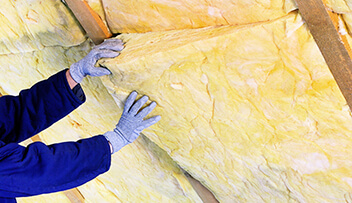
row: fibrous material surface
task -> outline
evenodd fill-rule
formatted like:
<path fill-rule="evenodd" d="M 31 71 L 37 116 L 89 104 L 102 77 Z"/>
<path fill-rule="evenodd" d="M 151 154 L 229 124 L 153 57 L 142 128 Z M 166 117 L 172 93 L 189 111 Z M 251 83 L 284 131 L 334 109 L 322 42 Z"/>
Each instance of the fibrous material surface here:
<path fill-rule="evenodd" d="M 42 1 L 18 1 L 3 1 L 0 10 L 0 20 L 1 24 L 0 39 L 0 65 L 2 72 L 0 76 L 0 89 L 2 94 L 9 94 L 16 95 L 22 89 L 28 88 L 37 82 L 69 66 L 86 55 L 92 47 L 86 42 L 78 47 L 73 46 L 82 43 L 86 39 L 78 23 L 62 2 L 58 0 Z M 111 202 L 128 201 L 137 202 L 141 200 L 153 202 L 166 201 L 200 202 L 199 198 L 179 168 L 166 153 L 146 139 L 140 138 L 133 144 L 125 148 L 117 155 L 113 157 L 112 166 L 110 172 L 78 188 L 84 199 L 89 202 Z M 73 141 L 103 133 L 114 128 L 119 118 L 117 107 L 112 98 L 107 92 L 105 88 L 97 78 L 92 78 L 83 83 L 83 87 L 87 95 L 87 102 L 78 110 L 40 134 L 41 140 L 48 144 L 66 141 Z M 64 192 L 27 198 L 19 198 L 18 202 L 72 202 Z M 104 12 L 99 1 L 89 1 L 90 5 L 102 16 Z M 141 195 L 135 195 L 130 191 L 135 191 Z M 26 144 L 31 142 L 26 140 Z"/>
<path fill-rule="evenodd" d="M 137 33 L 154 31 L 173 30 L 181 29 L 198 28 L 210 26 L 235 25 L 263 22 L 276 19 L 283 16 L 292 11 L 298 8 L 293 0 L 244 0 L 239 1 L 223 0 L 194 0 L 190 1 L 186 0 L 133 0 L 129 1 L 117 0 L 89 0 L 88 2 L 93 6 L 92 8 L 104 19 L 108 21 L 109 28 L 115 33 Z M 352 13 L 352 0 L 323 0 L 327 9 L 339 14 L 343 14 L 350 31 L 352 26 L 350 20 Z M 102 5 L 106 13 L 102 12 Z"/>
<path fill-rule="evenodd" d="M 133 143 L 125 147 L 112 157 L 112 165 L 109 171 L 96 179 L 78 188 L 84 199 L 88 202 L 139 202 L 143 201 L 150 202 L 171 202 L 175 201 L 186 202 L 202 202 L 179 168 L 166 153 L 142 135 Z M 113 129 L 119 119 L 118 108 L 113 99 L 102 84 L 99 78 L 87 78 L 82 84 L 88 101 L 69 115 L 38 135 L 47 144 L 81 139 L 104 133 Z M 67 67 L 85 56 L 91 48 L 90 44 L 86 42 L 79 46 L 70 48 L 58 47 L 47 47 L 38 51 L 0 56 L 0 65 L 2 72 L 0 78 L 1 94 L 17 95 L 20 90 L 28 88 L 35 83 Z M 68 200 L 62 192 L 57 194 L 36 197 L 19 199 L 19 202 L 33 201 L 38 202 L 63 202 Z"/>
<path fill-rule="evenodd" d="M 250 23 L 271 20 L 282 16 L 294 8 L 293 2 L 286 0 L 267 0 L 263 1 L 251 0 L 234 1 L 230 0 L 198 0 L 194 1 L 184 0 L 132 0 L 128 1 L 120 0 L 102 0 L 110 28 L 115 33 L 122 33 L 143 32 L 180 29 L 195 28 L 218 25 L 233 25 Z"/>
<path fill-rule="evenodd" d="M 126 47 L 118 58 L 99 62 L 111 70 L 114 75 L 103 77 L 103 82 L 120 107 L 130 91 L 136 90 L 141 94 L 147 94 L 159 104 L 153 114 L 162 116 L 162 121 L 144 131 L 146 136 L 169 153 L 177 163 L 209 188 L 221 202 L 275 202 L 333 202 L 351 201 L 352 152 L 351 147 L 352 117 L 349 109 L 312 37 L 303 22 L 299 14 L 292 13 L 274 21 L 243 26 L 227 26 L 175 31 L 157 32 L 142 34 L 123 34 L 118 37 L 126 42 Z"/>
<path fill-rule="evenodd" d="M 83 42 L 85 39 L 80 26 L 73 16 L 60 0 L 39 1 L 37 0 L 6 0 L 1 1 L 0 12 L 0 20 L 1 24 L 0 35 L 0 54 L 19 53 L 27 52 L 41 49 L 47 46 L 54 46 L 58 45 L 63 46 L 70 46 L 77 45 Z"/>
<path fill-rule="evenodd" d="M 78 188 L 86 202 L 201 202 L 174 161 L 209 188 L 221 202 L 352 202 L 352 156 L 350 135 L 352 131 L 351 113 L 310 34 L 300 16 L 295 12 L 296 6 L 292 0 L 257 0 L 225 1 L 143 0 L 86 0 L 108 25 L 114 33 L 125 33 L 118 37 L 126 41 L 126 48 L 118 58 L 99 62 L 113 71 L 113 75 L 104 78 L 104 86 L 98 78 L 86 78 L 83 87 L 87 95 L 87 103 L 61 121 L 40 134 L 41 140 L 48 144 L 81 139 L 103 133 L 114 128 L 126 97 L 133 89 L 159 103 L 153 114 L 162 116 L 162 120 L 133 143 L 113 156 L 112 167 L 109 172 Z M 14 94 L 59 71 L 80 59 L 91 49 L 77 21 L 60 0 L 5 0 L 0 3 L 0 69 L 0 93 L 5 94 Z M 351 31 L 351 0 L 325 0 L 326 8 L 342 15 Z M 72 202 L 64 192 L 35 197 L 18 199 L 19 202 Z M 125 34 L 134 32 L 146 34 Z"/>

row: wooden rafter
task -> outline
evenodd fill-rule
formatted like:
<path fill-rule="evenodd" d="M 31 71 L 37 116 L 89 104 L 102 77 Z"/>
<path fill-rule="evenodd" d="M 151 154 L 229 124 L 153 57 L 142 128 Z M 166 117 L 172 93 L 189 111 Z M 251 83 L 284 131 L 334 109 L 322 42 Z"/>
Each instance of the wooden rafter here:
<path fill-rule="evenodd" d="M 184 172 L 185 175 L 192 186 L 199 196 L 203 202 L 204 203 L 217 203 L 219 202 L 215 197 L 210 191 L 208 188 L 207 188 L 197 180 L 192 177 L 191 175 L 186 172 Z"/>
<path fill-rule="evenodd" d="M 335 25 L 338 20 L 334 13 L 329 14 L 321 0 L 295 0 L 300 12 L 321 52 L 328 66 L 336 81 L 351 110 L 352 108 L 352 62 L 346 42 L 346 48 L 343 42 L 344 38 L 340 36 L 337 29 L 335 28 L 333 20 L 331 18 L 335 19 Z"/>
<path fill-rule="evenodd" d="M 93 42 L 97 45 L 104 41 L 104 39 L 110 38 L 112 35 L 107 27 L 97 13 L 91 9 L 91 8 L 86 1 L 82 0 L 65 0 L 65 1 L 67 5 L 73 13 L 83 28 L 86 32 L 89 38 L 91 38 Z"/>

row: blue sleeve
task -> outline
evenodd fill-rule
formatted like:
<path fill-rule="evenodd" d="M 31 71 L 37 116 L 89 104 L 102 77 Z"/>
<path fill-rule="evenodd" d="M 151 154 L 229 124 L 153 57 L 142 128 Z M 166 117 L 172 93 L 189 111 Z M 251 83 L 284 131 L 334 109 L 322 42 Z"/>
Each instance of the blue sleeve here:
<path fill-rule="evenodd" d="M 67 115 L 80 105 L 85 102 L 85 96 L 82 102 L 80 99 L 78 99 L 70 88 L 66 78 L 66 69 L 54 75 L 49 78 L 38 83 L 29 89 L 23 90 L 20 92 L 18 96 L 4 96 L 0 97 L 0 140 L 6 143 L 20 142 L 35 135 Z M 17 82 L 11 80 L 8 82 Z"/>
<path fill-rule="evenodd" d="M 0 197 L 0 202 L 3 203 L 16 203 L 17 202 L 15 198 L 6 198 Z"/>
<path fill-rule="evenodd" d="M 39 141 L 31 144 L 27 147 L 23 147 L 15 143 L 0 145 L 0 198 L 9 198 L 22 197 L 54 192 L 70 189 L 81 185 L 109 170 L 111 162 L 111 157 L 110 148 L 108 143 L 104 136 L 100 135 L 90 138 L 81 140 L 77 142 L 67 142 L 47 146 Z"/>

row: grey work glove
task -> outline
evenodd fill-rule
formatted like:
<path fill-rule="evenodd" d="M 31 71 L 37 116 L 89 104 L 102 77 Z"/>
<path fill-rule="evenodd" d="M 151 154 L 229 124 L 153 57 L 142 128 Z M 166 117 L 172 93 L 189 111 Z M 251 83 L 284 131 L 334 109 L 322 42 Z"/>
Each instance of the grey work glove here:
<path fill-rule="evenodd" d="M 70 69 L 70 73 L 72 77 L 77 83 L 81 83 L 84 77 L 88 75 L 93 76 L 100 76 L 107 75 L 111 73 L 108 69 L 100 67 L 95 67 L 96 62 L 100 59 L 103 58 L 113 58 L 118 56 L 123 49 L 124 48 L 123 43 L 120 39 L 109 39 L 107 40 L 106 40 L 101 44 L 94 47 L 93 48 L 84 58 L 77 62 L 71 65 Z"/>
<path fill-rule="evenodd" d="M 109 131 L 104 134 L 105 138 L 111 143 L 113 149 L 113 153 L 117 152 L 124 146 L 133 142 L 139 136 L 140 132 L 159 121 L 161 118 L 160 116 L 156 116 L 145 120 L 144 119 L 156 106 L 156 102 L 153 102 L 149 105 L 141 110 L 142 106 L 150 99 L 146 96 L 144 96 L 135 102 L 136 97 L 138 92 L 133 91 L 128 97 L 125 103 L 125 106 L 121 117 L 116 127 L 113 131 Z"/>

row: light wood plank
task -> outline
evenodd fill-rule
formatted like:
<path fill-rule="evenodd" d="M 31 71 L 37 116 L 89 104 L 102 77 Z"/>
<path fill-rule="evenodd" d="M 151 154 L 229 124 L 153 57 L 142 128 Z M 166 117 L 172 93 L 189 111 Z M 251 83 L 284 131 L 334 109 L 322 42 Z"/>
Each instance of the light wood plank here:
<path fill-rule="evenodd" d="M 351 110 L 352 108 L 352 62 L 348 52 L 341 39 L 338 32 L 335 27 L 333 22 L 328 13 L 322 1 L 320 0 L 295 0 L 302 16 L 306 23 L 326 62 L 349 106 Z"/>
<path fill-rule="evenodd" d="M 42 141 L 39 136 L 40 135 L 36 135 L 32 137 L 31 138 L 33 142 L 41 142 L 42 142 Z"/>
<path fill-rule="evenodd" d="M 185 171 L 183 171 L 188 180 L 203 202 L 206 203 L 219 203 L 215 197 L 210 191 L 210 190 L 203 185 L 197 180 L 193 178 L 190 174 Z"/>
<path fill-rule="evenodd" d="M 77 188 L 75 188 L 70 190 L 64 191 L 64 193 L 69 199 L 72 203 L 84 203 L 85 201 L 84 197 L 83 196 L 79 191 Z"/>
<path fill-rule="evenodd" d="M 104 41 L 104 39 L 110 38 L 112 35 L 107 27 L 97 13 L 92 10 L 88 4 L 88 3 L 83 0 L 65 0 L 65 1 L 83 28 L 86 32 L 89 38 L 91 38 L 93 42 L 97 45 Z"/>

